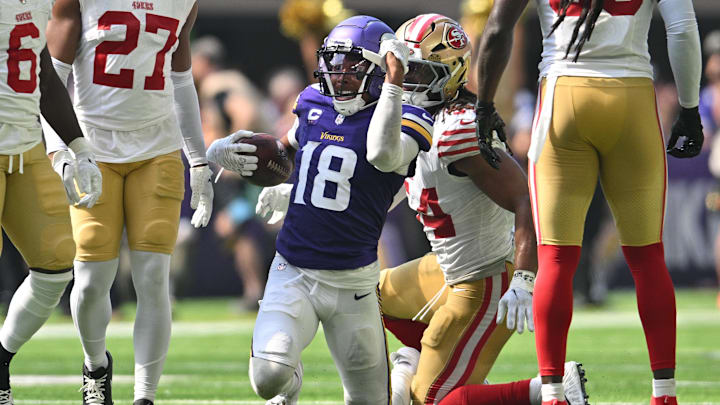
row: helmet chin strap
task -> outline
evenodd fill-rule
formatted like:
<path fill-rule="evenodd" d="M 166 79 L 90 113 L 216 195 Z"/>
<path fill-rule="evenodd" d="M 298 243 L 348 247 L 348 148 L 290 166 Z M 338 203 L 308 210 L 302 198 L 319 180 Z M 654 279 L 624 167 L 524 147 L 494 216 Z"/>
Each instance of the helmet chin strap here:
<path fill-rule="evenodd" d="M 361 110 L 365 105 L 365 100 L 362 98 L 362 94 L 358 94 L 358 95 L 351 99 L 347 100 L 338 100 L 337 98 L 333 98 L 333 105 L 335 110 L 339 113 L 345 116 L 349 116 L 354 114 Z"/>

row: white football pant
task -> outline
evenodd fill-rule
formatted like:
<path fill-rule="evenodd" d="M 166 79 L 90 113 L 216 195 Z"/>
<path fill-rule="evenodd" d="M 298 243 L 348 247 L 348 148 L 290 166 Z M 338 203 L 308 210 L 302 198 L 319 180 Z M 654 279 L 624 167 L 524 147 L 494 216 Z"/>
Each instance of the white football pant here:
<path fill-rule="evenodd" d="M 376 289 L 369 289 L 361 291 L 333 287 L 304 275 L 295 267 L 286 262 L 282 256 L 276 255 L 271 267 L 264 295 L 254 329 L 252 347 L 252 356 L 294 368 L 298 365 L 302 350 L 310 344 L 316 333 L 319 322 L 322 322 L 326 340 L 343 384 L 346 404 L 382 405 L 390 402 L 389 368 L 385 335 Z M 264 378 L 278 378 L 291 377 L 291 373 L 276 373 L 253 370 L 254 387 L 284 387 L 287 381 L 260 381 Z"/>

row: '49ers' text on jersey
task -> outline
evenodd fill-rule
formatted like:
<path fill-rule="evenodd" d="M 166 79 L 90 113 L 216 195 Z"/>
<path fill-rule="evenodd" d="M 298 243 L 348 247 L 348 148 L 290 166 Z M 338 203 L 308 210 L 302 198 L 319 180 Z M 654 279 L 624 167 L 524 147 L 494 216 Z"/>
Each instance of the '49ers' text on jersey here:
<path fill-rule="evenodd" d="M 42 134 L 39 122 L 40 108 L 39 110 L 40 92 L 39 87 L 40 55 L 46 44 L 45 32 L 52 8 L 52 0 L 38 0 L 23 2 L 16 0 L 0 0 L 0 154 L 12 155 L 26 151 L 41 142 Z"/>
<path fill-rule="evenodd" d="M 424 226 L 424 230 L 445 276 L 446 282 L 450 285 L 469 280 L 475 280 L 496 275 L 487 273 L 498 267 L 492 265 L 500 261 L 511 260 L 514 250 L 512 233 L 514 220 L 514 215 L 496 204 L 485 194 L 477 188 L 471 179 L 450 174 L 449 166 L 454 162 L 480 153 L 475 134 L 475 112 L 470 108 L 452 112 L 442 111 L 436 119 L 432 147 L 428 152 L 419 152 L 416 163 L 415 174 L 405 182 L 409 206 L 418 212 L 417 218 Z M 503 148 L 502 144 L 498 141 L 492 146 Z"/>
<path fill-rule="evenodd" d="M 377 261 L 377 245 L 386 216 L 394 196 L 403 184 L 404 175 L 395 172 L 387 173 L 378 170 L 366 160 L 367 130 L 375 108 L 373 105 L 345 118 L 334 110 L 331 98 L 322 95 L 314 85 L 301 92 L 294 112 L 297 116 L 298 126 L 291 143 L 298 149 L 295 160 L 294 184 L 286 217 L 276 243 L 277 250 L 292 265 L 308 269 L 331 270 L 357 269 Z M 424 109 L 403 104 L 402 132 L 416 140 L 421 150 L 429 150 L 433 120 Z"/>
<path fill-rule="evenodd" d="M 82 33 L 80 45 L 73 67 L 75 82 L 75 108 L 79 119 L 92 127 L 121 131 L 129 131 L 147 127 L 173 115 L 173 88 L 170 77 L 172 55 L 178 45 L 178 36 L 196 0 L 160 0 L 138 1 L 114 0 L 79 0 L 82 18 Z"/>
<path fill-rule="evenodd" d="M 652 70 L 647 40 L 653 10 L 656 0 L 605 0 L 603 8 L 589 41 L 584 45 L 577 63 L 572 62 L 575 54 L 574 47 L 570 52 L 569 56 L 565 59 L 565 52 L 582 9 L 581 3 L 576 0 L 569 6 L 566 18 L 553 34 L 548 36 L 561 10 L 561 0 L 536 0 L 544 40 L 542 58 L 539 68 L 541 75 L 607 77 L 645 77 L 652 78 Z"/>

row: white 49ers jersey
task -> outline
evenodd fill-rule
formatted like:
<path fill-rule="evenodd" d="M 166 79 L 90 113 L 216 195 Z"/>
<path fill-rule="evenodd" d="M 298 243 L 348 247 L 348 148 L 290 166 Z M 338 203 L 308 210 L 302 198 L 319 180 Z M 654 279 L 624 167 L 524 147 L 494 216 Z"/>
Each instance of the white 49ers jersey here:
<path fill-rule="evenodd" d="M 514 215 L 496 204 L 486 195 L 476 187 L 470 178 L 450 174 L 449 166 L 452 162 L 480 153 L 474 128 L 475 114 L 472 108 L 451 112 L 444 111 L 436 118 L 431 149 L 427 152 L 420 152 L 417 158 L 415 174 L 405 182 L 409 206 L 416 211 L 418 220 L 423 223 L 425 232 L 449 285 L 468 280 L 474 280 L 494 275 L 489 268 L 498 261 L 511 260 L 514 251 L 513 238 Z"/>
<path fill-rule="evenodd" d="M 155 0 L 141 1 L 119 0 L 79 0 L 82 18 L 82 34 L 79 48 L 73 66 L 75 82 L 75 108 L 79 119 L 85 124 L 95 128 L 119 131 L 131 131 L 144 128 L 160 122 L 173 115 L 173 88 L 170 76 L 172 55 L 178 45 L 177 38 L 196 0 Z"/>
<path fill-rule="evenodd" d="M 536 0 L 544 40 L 543 45 L 542 60 L 539 66 L 541 76 L 549 76 L 632 77 L 652 77 L 652 70 L 647 42 L 654 4 L 657 0 L 605 0 L 603 10 L 598 19 L 590 39 L 584 46 L 576 63 L 572 62 L 576 50 L 572 49 L 566 59 L 565 53 L 582 8 L 580 0 L 574 0 L 568 9 L 566 18 L 552 35 L 548 36 L 561 11 L 561 0 Z M 580 34 L 585 29 L 581 27 Z"/>
<path fill-rule="evenodd" d="M 39 119 L 40 111 L 39 107 L 40 95 L 39 85 L 40 55 L 46 44 L 45 32 L 52 6 L 52 0 L 0 0 L 0 154 L 10 155 L 20 153 L 30 149 L 41 141 L 42 135 Z"/>

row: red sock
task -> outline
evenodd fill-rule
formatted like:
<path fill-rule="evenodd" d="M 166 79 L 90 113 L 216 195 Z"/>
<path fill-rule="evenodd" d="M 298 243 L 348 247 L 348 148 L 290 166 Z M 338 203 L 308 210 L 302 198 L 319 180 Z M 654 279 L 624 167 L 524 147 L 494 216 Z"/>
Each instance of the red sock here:
<path fill-rule="evenodd" d="M 383 321 L 386 329 L 393 333 L 396 337 L 399 340 L 406 346 L 414 348 L 420 352 L 422 347 L 421 340 L 424 332 L 427 327 L 427 324 L 415 321 L 403 319 L 395 319 L 384 316 Z"/>
<path fill-rule="evenodd" d="M 539 270 L 535 283 L 533 309 L 535 328 L 535 336 L 540 376 L 563 375 L 568 331 L 572 317 L 573 295 L 572 281 L 580 258 L 581 246 L 568 246 L 538 245 L 538 254 Z"/>
<path fill-rule="evenodd" d="M 450 392 L 440 403 L 440 405 L 530 405 L 529 389 L 530 383 L 530 379 L 503 384 L 484 385 L 470 385 L 459 387 Z"/>
<path fill-rule="evenodd" d="M 675 368 L 676 330 L 676 308 L 673 284 L 664 260 L 664 250 L 662 242 L 651 245 L 639 247 L 622 246 L 623 252 L 635 282 L 638 308 L 647 343 L 652 370 Z"/>

